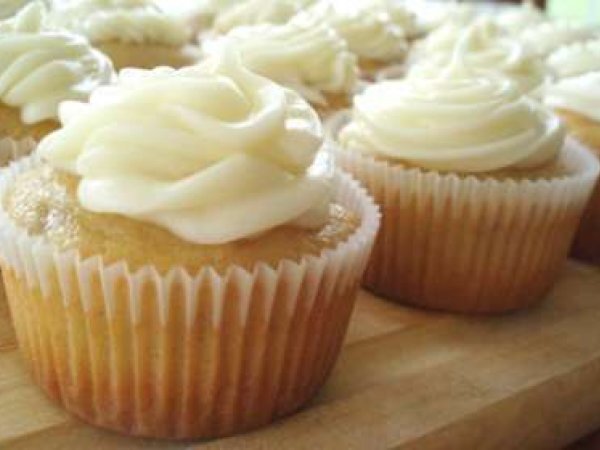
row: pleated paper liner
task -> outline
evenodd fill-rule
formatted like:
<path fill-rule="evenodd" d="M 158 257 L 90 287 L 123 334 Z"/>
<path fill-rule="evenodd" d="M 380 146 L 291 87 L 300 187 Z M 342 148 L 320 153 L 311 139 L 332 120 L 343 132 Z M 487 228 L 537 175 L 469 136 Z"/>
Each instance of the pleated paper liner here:
<path fill-rule="evenodd" d="M 32 153 L 37 144 L 35 140 L 31 138 L 16 140 L 9 138 L 0 139 L 0 167 L 7 166 L 10 162 L 15 161 Z"/>
<path fill-rule="evenodd" d="M 600 266 L 600 182 L 597 182 L 590 200 L 584 213 L 579 227 L 576 234 L 572 252 L 572 256 L 594 264 Z"/>
<path fill-rule="evenodd" d="M 259 427 L 299 409 L 314 395 L 327 378 L 339 353 L 359 286 L 379 223 L 379 213 L 371 198 L 347 174 L 335 174 L 335 200 L 361 217 L 361 225 L 347 241 L 316 256 L 305 256 L 300 262 L 283 261 L 275 268 L 259 262 L 251 272 L 233 265 L 222 275 L 208 266 L 193 277 L 179 267 L 162 276 L 151 265 L 132 273 L 124 262 L 105 266 L 100 256 L 82 260 L 76 251 L 58 253 L 40 237 L 29 237 L 12 224 L 4 211 L 0 211 L 0 261 L 19 344 L 38 384 L 66 409 L 89 423 L 128 434 L 152 437 L 185 439 L 224 436 Z M 0 181 L 0 197 L 18 174 L 37 162 L 28 158 L 10 166 Z"/>
<path fill-rule="evenodd" d="M 463 177 L 400 167 L 337 147 L 335 154 L 339 165 L 365 185 L 382 209 L 382 224 L 364 280 L 365 286 L 376 293 L 394 300 L 428 308 L 471 313 L 488 313 L 515 310 L 526 307 L 542 299 L 558 277 L 599 170 L 598 161 L 584 148 L 570 139 L 561 154 L 561 164 L 571 175 L 544 180 L 520 180 L 482 179 L 471 176 Z M 349 114 L 340 114 L 327 124 L 328 132 L 334 137 L 348 120 Z"/>

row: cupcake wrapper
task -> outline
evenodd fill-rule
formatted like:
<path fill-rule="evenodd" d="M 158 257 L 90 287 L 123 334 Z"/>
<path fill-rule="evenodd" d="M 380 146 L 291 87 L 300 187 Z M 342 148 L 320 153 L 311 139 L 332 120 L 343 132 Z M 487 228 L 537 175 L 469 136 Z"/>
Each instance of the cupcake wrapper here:
<path fill-rule="evenodd" d="M 540 300 L 555 281 L 570 247 L 574 233 L 599 171 L 598 162 L 587 150 L 573 141 L 568 141 L 560 158 L 573 175 L 549 180 L 516 180 L 482 179 L 403 168 L 363 155 L 338 148 L 335 152 L 339 164 L 364 184 L 382 208 L 382 224 L 365 277 L 365 284 L 370 290 L 395 300 L 429 308 L 465 312 L 497 312 L 519 309 Z M 348 118 L 348 113 L 333 117 L 326 127 L 330 136 L 335 136 Z"/>
<path fill-rule="evenodd" d="M 362 217 L 360 228 L 345 242 L 316 256 L 305 256 L 300 262 L 282 261 L 275 269 L 261 262 L 251 272 L 235 265 L 221 275 L 208 266 L 193 277 L 179 267 L 162 276 L 150 265 L 132 273 L 124 262 L 105 266 L 100 256 L 82 260 L 76 251 L 58 253 L 40 237 L 29 237 L 12 224 L 4 211 L 0 211 L 0 260 L 18 341 L 36 380 L 46 392 L 71 412 L 90 423 L 130 434 L 163 438 L 203 438 L 227 435 L 261 426 L 300 408 L 324 383 L 338 355 L 379 222 L 379 213 L 371 198 L 347 174 L 335 174 L 335 200 Z M 16 175 L 35 163 L 31 157 L 11 165 L 0 181 L 0 197 Z"/>
<path fill-rule="evenodd" d="M 28 138 L 20 140 L 16 140 L 9 138 L 0 139 L 0 167 L 6 166 L 13 161 L 15 161 L 32 153 L 37 144 L 34 139 Z"/>

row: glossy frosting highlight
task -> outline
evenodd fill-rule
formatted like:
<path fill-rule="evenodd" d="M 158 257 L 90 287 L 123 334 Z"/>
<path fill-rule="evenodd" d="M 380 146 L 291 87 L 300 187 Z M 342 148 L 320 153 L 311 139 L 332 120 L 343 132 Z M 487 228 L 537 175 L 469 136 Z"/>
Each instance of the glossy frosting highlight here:
<path fill-rule="evenodd" d="M 150 71 L 127 69 L 120 73 L 118 84 L 95 91 L 88 103 L 66 103 L 61 111 L 62 129 L 50 135 L 40 143 L 39 154 L 53 166 L 81 176 L 78 194 L 82 206 L 94 212 L 119 214 L 162 226 L 181 238 L 198 244 L 219 244 L 253 236 L 283 224 L 311 227 L 321 226 L 327 215 L 330 167 L 315 156 L 322 145 L 321 124 L 315 111 L 295 93 L 249 71 L 241 65 L 238 55 L 227 49 L 224 53 L 207 60 L 203 64 L 178 70 L 163 67 Z"/>

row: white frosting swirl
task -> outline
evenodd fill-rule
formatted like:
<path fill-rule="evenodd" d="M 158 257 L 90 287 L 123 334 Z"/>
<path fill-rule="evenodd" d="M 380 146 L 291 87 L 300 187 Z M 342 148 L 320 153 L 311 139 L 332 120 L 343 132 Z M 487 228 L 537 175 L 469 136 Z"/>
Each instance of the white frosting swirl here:
<path fill-rule="evenodd" d="M 511 33 L 518 33 L 530 26 L 539 24 L 548 20 L 544 13 L 531 2 L 527 1 L 518 6 L 508 8 L 502 11 L 498 16 L 496 20 L 499 26 Z"/>
<path fill-rule="evenodd" d="M 542 60 L 529 52 L 517 41 L 509 39 L 500 33 L 496 25 L 489 19 L 482 19 L 475 22 L 463 31 L 452 48 L 446 51 L 437 51 L 418 61 L 410 69 L 407 75 L 413 77 L 434 76 L 452 62 L 463 64 L 474 71 L 498 72 L 515 81 L 520 91 L 526 93 L 531 92 L 541 87 L 547 77 L 546 68 Z"/>
<path fill-rule="evenodd" d="M 428 54 L 441 51 L 448 51 L 454 46 L 466 27 L 475 20 L 475 14 L 472 5 L 451 3 L 450 5 L 446 6 L 447 10 L 443 9 L 443 13 L 439 19 L 437 25 L 432 27 L 435 29 L 423 40 L 417 43 L 413 51 L 414 54 Z M 498 30 L 493 30 L 495 34 Z"/>
<path fill-rule="evenodd" d="M 460 68 L 450 67 L 437 79 L 409 79 L 385 82 L 371 86 L 355 99 L 353 119 L 340 133 L 339 140 L 346 149 L 380 155 L 425 169 L 466 173 L 479 173 L 511 168 L 527 168 L 539 166 L 553 159 L 562 146 L 564 134 L 559 119 L 536 102 L 520 95 L 509 79 L 486 76 L 473 76 Z"/>
<path fill-rule="evenodd" d="M 313 3 L 316 0 L 244 0 L 223 11 L 216 17 L 214 28 L 220 32 L 226 32 L 238 26 L 269 23 L 276 24 L 281 24 L 285 23 L 304 8 Z"/>
<path fill-rule="evenodd" d="M 51 15 L 50 21 L 55 27 L 64 29 L 84 35 L 95 44 L 114 41 L 132 44 L 154 44 L 170 46 L 182 46 L 188 41 L 188 31 L 182 22 L 174 17 L 164 13 L 150 0 L 68 0 L 54 5 Z"/>
<path fill-rule="evenodd" d="M 569 77 L 579 75 L 587 72 L 600 71 L 600 39 L 596 39 L 590 41 L 577 43 L 562 47 L 550 55 L 547 61 L 552 71 L 561 78 Z"/>
<path fill-rule="evenodd" d="M 13 19 L 0 23 L 0 101 L 12 107 L 20 108 L 22 121 L 27 124 L 33 124 L 49 119 L 58 119 L 58 104 L 65 100 L 85 100 L 98 85 L 110 82 L 113 76 L 112 64 L 106 56 L 90 47 L 89 43 L 82 37 L 62 32 L 48 32 L 43 29 L 45 10 L 41 3 L 32 3 L 21 10 Z"/>
<path fill-rule="evenodd" d="M 548 88 L 546 93 L 545 100 L 546 104 L 553 108 L 562 109 L 573 111 L 583 115 L 593 120 L 600 122 L 600 71 L 596 71 L 573 77 L 561 80 Z"/>
<path fill-rule="evenodd" d="M 220 244 L 252 236 L 286 223 L 307 227 L 322 226 L 329 189 L 326 167 L 314 165 L 315 156 L 322 144 L 321 124 L 315 111 L 295 93 L 245 69 L 235 54 L 227 52 L 200 65 L 177 70 L 165 67 L 152 70 L 126 69 L 120 73 L 118 84 L 95 91 L 88 103 L 67 103 L 61 111 L 62 129 L 48 136 L 39 146 L 39 154 L 56 168 L 80 175 L 78 197 L 83 207 L 94 212 L 119 214 L 162 226 L 181 238 L 198 244 Z"/>
<path fill-rule="evenodd" d="M 226 37 L 205 45 L 204 50 L 209 54 L 219 51 L 227 43 L 233 42 L 245 64 L 249 69 L 297 91 L 310 102 L 316 104 L 326 104 L 326 100 L 322 93 L 347 94 L 351 93 L 355 84 L 358 72 L 355 55 L 349 52 L 345 41 L 329 26 L 308 20 L 302 15 L 283 25 L 266 24 L 247 27 L 239 27 L 231 31 Z"/>
<path fill-rule="evenodd" d="M 552 22 L 545 22 L 533 27 L 526 28 L 520 36 L 521 41 L 535 53 L 541 56 L 545 57 L 555 50 L 564 45 L 592 39 L 599 34 L 591 27 L 585 24 L 562 21 L 556 21 Z"/>

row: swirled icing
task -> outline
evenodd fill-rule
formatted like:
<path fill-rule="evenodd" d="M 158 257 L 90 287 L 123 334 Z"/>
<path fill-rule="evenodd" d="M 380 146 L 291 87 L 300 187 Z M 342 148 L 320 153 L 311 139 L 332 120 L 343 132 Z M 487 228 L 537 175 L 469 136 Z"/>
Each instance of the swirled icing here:
<path fill-rule="evenodd" d="M 531 2 L 528 1 L 518 6 L 508 8 L 499 14 L 496 20 L 499 26 L 511 33 L 519 32 L 530 26 L 537 25 L 548 20 L 544 13 Z"/>
<path fill-rule="evenodd" d="M 114 41 L 132 44 L 154 44 L 170 46 L 182 46 L 188 41 L 188 31 L 183 24 L 172 16 L 165 14 L 152 2 L 148 0 L 68 0 L 63 3 L 57 3 L 51 13 L 50 21 L 53 26 L 69 30 L 85 36 L 93 43 L 100 43 Z"/>
<path fill-rule="evenodd" d="M 535 53 L 541 56 L 545 57 L 555 50 L 562 46 L 592 39 L 599 34 L 593 28 L 587 25 L 565 21 L 556 21 L 552 22 L 544 22 L 536 26 L 528 28 L 520 35 L 521 41 Z"/>
<path fill-rule="evenodd" d="M 548 59 L 548 64 L 553 71 L 561 78 L 574 76 L 589 72 L 600 70 L 600 39 L 596 39 L 590 41 L 577 43 L 565 46 L 552 53 Z"/>
<path fill-rule="evenodd" d="M 546 92 L 545 101 L 549 106 L 558 109 L 563 109 L 573 111 L 583 115 L 593 120 L 600 122 L 600 71 L 586 73 L 575 77 L 566 78 L 549 87 Z"/>
<path fill-rule="evenodd" d="M 274 80 L 295 90 L 312 103 L 325 104 L 326 100 L 322 93 L 345 94 L 352 92 L 358 73 L 355 55 L 349 52 L 345 41 L 328 25 L 311 21 L 305 16 L 300 16 L 284 25 L 266 24 L 235 28 L 223 38 L 205 46 L 206 53 L 218 52 L 227 43 L 235 45 L 247 67 L 254 71 Z"/>
<path fill-rule="evenodd" d="M 542 86 L 547 77 L 546 68 L 542 60 L 529 52 L 518 41 L 510 39 L 498 32 L 497 28 L 491 20 L 482 18 L 466 28 L 456 40 L 454 46 L 447 50 L 435 52 L 416 62 L 410 69 L 407 76 L 433 76 L 438 73 L 452 61 L 462 64 L 471 69 L 489 72 L 498 72 L 514 80 L 522 92 L 530 92 Z"/>
<path fill-rule="evenodd" d="M 110 81 L 113 75 L 112 65 L 106 56 L 92 48 L 84 38 L 64 32 L 49 32 L 44 29 L 45 7 L 40 3 L 32 3 L 24 8 L 13 18 L 0 24 L 0 52 L 2 56 L 0 66 L 0 99 L 4 104 L 21 109 L 21 120 L 27 124 L 33 124 L 49 119 L 58 119 L 58 104 L 65 100 L 82 100 L 87 98 L 93 89 Z"/>
<path fill-rule="evenodd" d="M 236 54 L 227 49 L 224 53 L 209 59 L 199 65 L 178 70 L 163 67 L 148 71 L 128 68 L 120 73 L 118 84 L 96 90 L 88 103 L 66 103 L 61 111 L 62 129 L 48 136 L 39 146 L 39 154 L 53 166 L 81 176 L 77 197 L 83 207 L 94 212 L 119 214 L 162 226 L 181 238 L 198 244 L 220 244 L 252 236 L 283 224 L 311 227 L 321 226 L 324 219 L 324 202 L 328 201 L 329 184 L 326 166 L 315 164 L 315 157 L 322 144 L 321 126 L 316 112 L 297 94 L 249 71 L 242 66 Z"/>
<path fill-rule="evenodd" d="M 536 102 L 520 95 L 512 82 L 505 78 L 475 75 L 460 68 L 450 67 L 437 78 L 414 78 L 397 81 L 389 81 L 373 85 L 356 97 L 352 120 L 339 134 L 339 141 L 346 149 L 379 155 L 426 169 L 467 173 L 479 173 L 511 168 L 524 168 L 537 167 L 553 159 L 562 147 L 564 133 L 559 119 Z"/>

